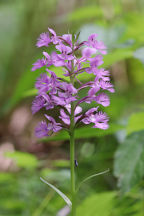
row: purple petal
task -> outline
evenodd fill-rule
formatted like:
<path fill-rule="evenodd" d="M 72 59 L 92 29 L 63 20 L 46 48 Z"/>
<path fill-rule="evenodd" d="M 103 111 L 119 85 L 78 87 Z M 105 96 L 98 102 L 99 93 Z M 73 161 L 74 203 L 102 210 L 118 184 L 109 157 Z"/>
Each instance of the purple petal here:
<path fill-rule="evenodd" d="M 70 125 L 70 117 L 65 113 L 63 109 L 60 110 L 60 114 L 59 118 L 62 119 L 62 120 L 65 124 Z"/>
<path fill-rule="evenodd" d="M 34 114 L 40 110 L 40 109 L 44 107 L 45 103 L 45 99 L 41 96 L 36 96 L 33 102 L 32 103 L 32 108 L 31 106 L 32 112 L 32 114 Z"/>
<path fill-rule="evenodd" d="M 45 121 L 41 121 L 43 122 L 38 123 L 37 127 L 35 129 L 35 133 L 36 137 L 41 138 L 45 136 L 48 136 L 48 132 L 49 132 L 47 124 Z"/>
<path fill-rule="evenodd" d="M 88 110 L 88 111 L 84 114 L 88 116 L 92 114 L 93 114 L 93 113 L 98 111 L 99 106 L 92 108 Z"/>
<path fill-rule="evenodd" d="M 98 51 L 94 48 L 91 48 L 87 47 L 83 49 L 82 52 L 82 56 L 87 59 L 89 59 L 92 55 L 96 53 Z"/>
<path fill-rule="evenodd" d="M 39 36 L 36 46 L 39 47 L 45 46 L 48 47 L 48 46 L 51 41 L 50 36 L 49 38 L 49 33 L 47 32 L 48 33 L 44 33 L 40 34 L 40 38 Z"/>
<path fill-rule="evenodd" d="M 75 110 L 75 113 L 73 114 L 77 115 L 81 113 L 82 112 L 82 108 L 79 106 L 77 106 Z"/>
<path fill-rule="evenodd" d="M 31 70 L 34 71 L 37 69 L 38 69 L 46 65 L 46 60 L 44 59 L 38 59 L 34 64 L 33 62 L 33 66 Z"/>
<path fill-rule="evenodd" d="M 96 97 L 96 102 L 99 104 L 104 105 L 102 106 L 106 107 L 110 105 L 110 101 L 108 95 L 104 94 L 106 93 L 102 93 L 97 96 Z"/>

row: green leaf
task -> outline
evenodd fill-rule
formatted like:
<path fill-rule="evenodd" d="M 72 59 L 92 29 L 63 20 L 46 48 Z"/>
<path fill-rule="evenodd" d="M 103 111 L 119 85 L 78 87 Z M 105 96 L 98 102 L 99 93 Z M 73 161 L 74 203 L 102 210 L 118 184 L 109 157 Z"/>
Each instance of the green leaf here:
<path fill-rule="evenodd" d="M 97 176 L 105 174 L 109 172 L 109 168 L 108 170 L 98 173 L 91 175 L 83 180 L 82 180 L 78 186 L 77 191 L 79 190 L 82 185 L 83 184 L 89 180 Z"/>
<path fill-rule="evenodd" d="M 111 211 L 113 207 L 113 201 L 115 197 L 115 192 L 105 192 L 103 193 L 99 193 L 94 195 L 88 196 L 86 200 L 84 200 L 82 204 L 78 206 L 77 211 L 77 216 L 96 216 L 94 215 L 103 216 L 112 216 Z"/>
<path fill-rule="evenodd" d="M 14 159 L 19 167 L 24 168 L 34 168 L 38 166 L 38 162 L 37 158 L 33 155 L 25 152 L 20 152 L 16 151 L 14 152 L 6 152 L 6 154 L 5 155 L 10 158 Z"/>
<path fill-rule="evenodd" d="M 62 167 L 70 167 L 70 163 L 69 160 L 59 159 L 61 160 L 53 160 L 52 162 L 53 166 L 64 168 Z"/>
<path fill-rule="evenodd" d="M 54 190 L 62 197 L 69 207 L 71 207 L 72 204 L 69 198 L 57 188 L 53 185 L 46 181 L 42 178 L 40 176 L 41 181 L 42 181 Z"/>
<path fill-rule="evenodd" d="M 131 38 L 136 40 L 136 42 L 143 43 L 144 41 L 144 36 L 143 38 L 144 32 L 143 24 L 144 22 L 144 15 L 142 13 L 136 12 L 132 12 L 130 13 L 131 12 L 127 13 L 124 17 L 124 18 L 123 22 L 127 24 L 127 30 L 125 32 L 125 36 L 124 34 L 123 40 L 125 40 Z"/>
<path fill-rule="evenodd" d="M 38 92 L 37 89 L 33 88 L 34 89 L 31 89 L 27 91 L 24 92 L 22 96 L 23 98 L 27 97 L 36 96 Z"/>
<path fill-rule="evenodd" d="M 86 127 L 82 127 L 75 130 L 75 138 L 78 139 L 84 139 L 94 137 L 104 136 L 107 135 L 112 134 L 120 130 L 124 129 L 124 126 L 116 124 L 110 124 L 110 125 L 109 129 L 105 130 L 102 130 L 97 128 L 93 128 L 89 126 Z M 69 136 L 67 132 L 65 131 L 61 131 L 61 132 L 54 136 L 49 137 L 41 139 L 45 142 L 50 141 L 64 140 L 62 141 L 67 140 L 69 140 Z"/>
<path fill-rule="evenodd" d="M 139 86 L 144 84 L 144 63 L 143 65 L 142 60 L 140 63 L 140 59 L 132 58 L 131 60 L 130 58 L 129 65 L 129 73 L 131 74 L 129 74 L 131 78 L 133 84 L 135 85 L 139 85 Z M 143 59 L 144 61 L 144 58 Z"/>
<path fill-rule="evenodd" d="M 127 59 L 133 56 L 133 52 L 132 49 L 128 48 L 125 48 L 121 49 L 117 49 L 112 52 L 108 53 L 108 55 L 105 55 L 104 58 L 104 65 L 103 63 L 102 67 L 107 67 L 115 63 L 124 59 Z"/>
<path fill-rule="evenodd" d="M 6 113 L 10 111 L 23 97 L 24 93 L 29 90 L 34 86 L 34 82 L 36 78 L 39 74 L 39 71 L 31 72 L 29 69 L 27 72 L 22 75 L 19 81 L 16 86 L 15 90 L 12 96 L 2 108 L 1 113 L 2 111 L 1 115 Z"/>
<path fill-rule="evenodd" d="M 135 113 L 131 115 L 129 120 L 128 123 L 126 130 L 127 130 L 127 134 L 130 134 L 134 132 L 144 130 L 144 112 L 137 112 L 139 113 Z"/>
<path fill-rule="evenodd" d="M 95 17 L 99 17 L 100 15 L 100 18 L 103 14 L 102 9 L 98 6 L 90 6 L 86 7 L 80 8 L 76 10 L 74 10 L 70 15 L 69 13 L 68 20 L 73 22 L 76 21 L 80 21 L 90 19 Z"/>
<path fill-rule="evenodd" d="M 118 179 L 118 186 L 121 188 L 122 192 L 126 192 L 128 191 L 134 186 L 139 183 L 144 176 L 144 131 L 139 131 L 141 132 L 134 133 L 128 136 L 124 142 L 124 143 L 119 146 L 115 155 L 114 166 L 114 174 Z"/>

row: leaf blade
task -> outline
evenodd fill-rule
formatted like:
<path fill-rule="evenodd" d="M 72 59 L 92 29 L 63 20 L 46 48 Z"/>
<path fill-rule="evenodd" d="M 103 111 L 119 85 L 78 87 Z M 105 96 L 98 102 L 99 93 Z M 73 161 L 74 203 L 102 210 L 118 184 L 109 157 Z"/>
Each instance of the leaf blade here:
<path fill-rule="evenodd" d="M 40 180 L 46 184 L 58 193 L 63 199 L 67 204 L 70 208 L 72 205 L 72 204 L 69 198 L 57 188 L 53 185 L 48 182 L 41 177 L 40 176 Z"/>
<path fill-rule="evenodd" d="M 102 172 L 91 175 L 86 178 L 80 182 L 80 183 L 76 191 L 78 191 L 80 188 L 82 184 L 95 177 L 101 175 L 105 174 L 109 172 L 109 169 L 106 170 Z"/>

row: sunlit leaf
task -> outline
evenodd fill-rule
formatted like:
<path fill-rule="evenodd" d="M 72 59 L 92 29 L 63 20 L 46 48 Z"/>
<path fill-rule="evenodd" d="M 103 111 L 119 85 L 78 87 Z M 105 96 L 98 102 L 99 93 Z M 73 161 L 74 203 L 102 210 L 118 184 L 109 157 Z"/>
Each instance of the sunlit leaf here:
<path fill-rule="evenodd" d="M 143 38 L 144 32 L 143 24 L 144 22 L 144 15 L 142 13 L 136 12 L 128 12 L 130 13 L 126 13 L 124 17 L 123 22 L 127 24 L 127 28 L 123 37 L 123 40 L 130 39 L 128 38 L 136 39 L 134 40 L 138 43 L 143 43 L 144 41 L 144 36 Z"/>
<path fill-rule="evenodd" d="M 129 73 L 131 74 L 129 74 L 131 78 L 132 82 L 133 83 L 137 85 L 143 85 L 144 83 L 144 66 L 142 62 L 142 60 L 140 63 L 140 59 L 132 58 L 131 60 L 130 58 L 129 65 Z"/>
<path fill-rule="evenodd" d="M 13 152 L 6 152 L 5 155 L 10 158 L 14 159 L 14 160 L 17 164 L 19 167 L 26 168 L 34 168 L 38 166 L 38 162 L 37 158 L 33 155 L 25 152 L 20 152 L 17 151 Z"/>
<path fill-rule="evenodd" d="M 116 194 L 115 192 L 103 192 L 105 193 L 100 193 L 93 195 L 90 196 L 86 198 L 82 204 L 78 206 L 77 211 L 77 216 L 92 216 L 96 215 L 101 216 L 111 216 L 112 211 L 113 207 L 113 201 Z"/>
<path fill-rule="evenodd" d="M 109 55 L 104 56 L 104 62 L 103 67 L 107 67 L 115 63 L 124 59 L 127 59 L 132 57 L 133 56 L 133 52 L 132 49 L 128 48 L 124 48 L 122 49 L 118 49 L 113 51 L 109 53 L 107 54 Z"/>
<path fill-rule="evenodd" d="M 53 160 L 52 162 L 54 166 L 63 168 L 64 167 L 69 167 L 70 165 L 70 164 L 69 160 L 64 160 L 60 159 L 62 160 Z"/>
<path fill-rule="evenodd" d="M 139 112 L 135 113 L 131 115 L 129 120 L 128 123 L 127 127 L 126 129 L 128 134 L 130 134 L 137 131 L 144 130 L 144 112 Z"/>
<path fill-rule="evenodd" d="M 70 15 L 69 13 L 68 20 L 71 21 L 80 21 L 93 18 L 96 17 L 102 16 L 103 15 L 102 8 L 98 6 L 90 6 L 86 7 L 82 7 L 73 11 Z"/>

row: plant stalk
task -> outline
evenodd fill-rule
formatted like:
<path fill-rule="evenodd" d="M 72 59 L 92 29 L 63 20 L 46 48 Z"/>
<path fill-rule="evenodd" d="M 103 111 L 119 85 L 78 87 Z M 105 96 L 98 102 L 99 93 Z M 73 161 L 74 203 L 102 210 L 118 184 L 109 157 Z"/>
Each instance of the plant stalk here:
<path fill-rule="evenodd" d="M 71 102 L 71 108 L 70 125 L 70 161 L 71 177 L 71 197 L 72 205 L 71 212 L 71 216 L 76 216 L 76 198 L 75 200 L 76 196 L 74 195 L 76 195 L 75 184 L 75 161 L 74 163 L 75 159 L 75 139 L 74 135 L 75 129 L 75 124 L 74 115 L 75 109 L 74 102 Z M 72 67 L 70 79 L 71 84 L 74 85 L 74 74 L 73 76 L 74 68 L 74 60 L 72 60 Z M 73 44 L 72 50 L 74 53 L 74 46 Z"/>
<path fill-rule="evenodd" d="M 74 216 L 76 215 L 76 209 L 75 194 L 75 172 L 74 168 L 75 164 L 74 163 L 75 156 L 73 155 L 75 155 L 74 151 L 75 153 L 75 148 L 74 144 L 75 146 L 74 137 L 74 129 L 73 125 L 74 127 L 73 121 L 74 123 L 74 116 L 71 116 L 71 122 L 70 137 L 70 159 L 71 175 L 71 192 L 72 204 L 71 215 Z"/>

